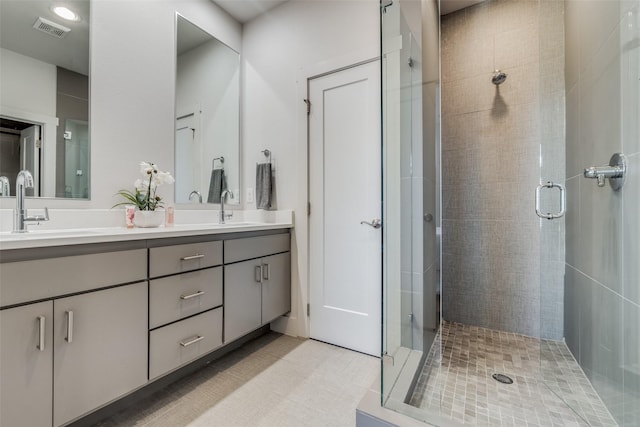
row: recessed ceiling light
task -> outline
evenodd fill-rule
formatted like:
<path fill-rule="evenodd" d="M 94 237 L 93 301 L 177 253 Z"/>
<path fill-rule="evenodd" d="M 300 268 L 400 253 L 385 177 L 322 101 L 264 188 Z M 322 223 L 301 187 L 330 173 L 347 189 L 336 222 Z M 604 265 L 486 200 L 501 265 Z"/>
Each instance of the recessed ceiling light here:
<path fill-rule="evenodd" d="M 80 21 L 80 17 L 74 12 L 68 8 L 63 6 L 53 6 L 51 10 L 57 15 L 62 18 L 71 21 Z"/>

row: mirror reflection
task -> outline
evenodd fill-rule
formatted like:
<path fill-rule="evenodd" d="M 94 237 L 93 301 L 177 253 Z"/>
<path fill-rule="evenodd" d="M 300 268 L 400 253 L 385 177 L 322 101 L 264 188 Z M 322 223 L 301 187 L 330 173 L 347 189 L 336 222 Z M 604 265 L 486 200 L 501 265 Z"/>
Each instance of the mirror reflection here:
<path fill-rule="evenodd" d="M 176 77 L 175 194 L 175 203 L 219 203 L 224 189 L 229 191 L 225 203 L 239 204 L 239 127 L 239 90 L 239 54 L 182 16 L 177 15 L 177 66 Z"/>
<path fill-rule="evenodd" d="M 38 197 L 54 197 L 87 199 L 90 195 L 89 91 L 89 0 L 65 0 L 66 10 L 58 11 L 67 17 L 60 17 L 54 9 L 61 4 L 43 0 L 1 0 L 0 5 L 0 181 L 0 196 L 15 196 L 15 180 L 20 169 L 28 169 L 34 177 L 34 188 L 27 195 Z"/>

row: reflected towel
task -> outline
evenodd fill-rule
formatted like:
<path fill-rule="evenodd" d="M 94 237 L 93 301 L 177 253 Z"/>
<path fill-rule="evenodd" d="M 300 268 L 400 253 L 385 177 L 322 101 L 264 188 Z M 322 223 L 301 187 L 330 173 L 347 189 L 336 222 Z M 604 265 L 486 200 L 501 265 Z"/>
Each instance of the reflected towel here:
<path fill-rule="evenodd" d="M 264 163 L 260 164 L 257 164 L 256 171 L 256 205 L 258 209 L 267 209 L 271 207 L 272 185 L 272 174 L 271 163 Z"/>
<path fill-rule="evenodd" d="M 209 203 L 220 203 L 221 199 L 221 193 L 227 189 L 226 176 L 225 178 L 224 169 L 213 169 L 211 174 L 209 190 L 207 201 Z"/>

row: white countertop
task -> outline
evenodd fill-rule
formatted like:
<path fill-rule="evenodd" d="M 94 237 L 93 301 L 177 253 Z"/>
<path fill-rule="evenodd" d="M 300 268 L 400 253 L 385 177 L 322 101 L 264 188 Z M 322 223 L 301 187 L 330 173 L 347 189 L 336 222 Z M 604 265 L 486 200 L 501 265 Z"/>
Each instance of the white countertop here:
<path fill-rule="evenodd" d="M 0 250 L 24 249 L 44 247 L 142 240 L 150 239 L 244 232 L 289 228 L 293 228 L 293 213 L 289 211 L 274 211 L 261 213 L 253 211 L 236 211 L 236 218 L 223 225 L 215 222 L 196 222 L 203 219 L 210 219 L 210 214 L 205 218 L 199 218 L 193 215 L 181 215 L 186 219 L 193 221 L 189 223 L 178 223 L 168 227 L 162 226 L 154 228 L 127 228 L 123 226 L 90 227 L 74 228 L 64 227 L 56 228 L 47 223 L 48 227 L 30 226 L 28 233 L 13 233 L 9 231 L 0 231 Z M 176 219 L 180 218 L 181 213 L 177 212 Z M 72 213 L 64 212 L 67 216 Z"/>

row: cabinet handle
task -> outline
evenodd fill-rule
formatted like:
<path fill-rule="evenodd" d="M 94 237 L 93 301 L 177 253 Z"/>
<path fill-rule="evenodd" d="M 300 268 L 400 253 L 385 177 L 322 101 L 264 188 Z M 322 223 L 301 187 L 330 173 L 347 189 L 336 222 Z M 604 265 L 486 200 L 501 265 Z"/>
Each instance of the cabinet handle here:
<path fill-rule="evenodd" d="M 204 339 L 204 336 L 195 336 L 195 337 L 190 339 L 186 341 L 181 341 L 180 344 L 182 347 L 186 347 L 196 343 Z"/>
<path fill-rule="evenodd" d="M 205 294 L 205 292 L 203 291 L 198 291 L 194 293 L 189 295 L 181 295 L 180 298 L 182 300 L 187 300 L 192 298 L 201 296 Z"/>
<path fill-rule="evenodd" d="M 257 282 L 261 282 L 262 274 L 262 265 L 260 265 L 255 267 L 255 281 Z"/>
<path fill-rule="evenodd" d="M 70 311 L 66 311 L 67 321 L 67 335 L 65 339 L 68 343 L 72 343 L 73 335 L 73 323 L 74 315 L 73 311 L 69 310 Z"/>
<path fill-rule="evenodd" d="M 181 261 L 186 261 L 198 259 L 204 258 L 206 256 L 203 254 L 195 254 L 197 255 L 186 256 L 181 258 Z"/>
<path fill-rule="evenodd" d="M 45 318 L 44 316 L 40 316 L 38 317 L 39 329 L 39 342 L 37 347 L 42 353 L 45 349 L 45 330 L 46 332 L 45 323 Z"/>
<path fill-rule="evenodd" d="M 269 280 L 270 278 L 270 265 L 267 263 L 264 264 L 264 266 L 262 278 L 265 280 Z"/>

